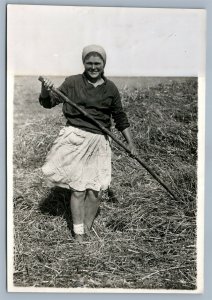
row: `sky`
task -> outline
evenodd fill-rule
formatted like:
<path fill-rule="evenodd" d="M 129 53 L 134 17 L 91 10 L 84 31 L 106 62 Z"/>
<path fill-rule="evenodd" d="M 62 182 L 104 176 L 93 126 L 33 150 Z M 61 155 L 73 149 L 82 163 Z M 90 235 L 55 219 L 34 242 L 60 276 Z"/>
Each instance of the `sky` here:
<path fill-rule="evenodd" d="M 203 76 L 205 65 L 205 20 L 206 15 L 204 10 L 196 9 L 157 9 L 102 7 L 30 5 L 7 5 L 7 59 L 8 72 L 17 75 L 71 75 L 83 72 L 83 66 L 81 56 L 83 47 L 89 44 L 99 44 L 105 48 L 107 55 L 107 61 L 105 71 L 106 76 Z"/>

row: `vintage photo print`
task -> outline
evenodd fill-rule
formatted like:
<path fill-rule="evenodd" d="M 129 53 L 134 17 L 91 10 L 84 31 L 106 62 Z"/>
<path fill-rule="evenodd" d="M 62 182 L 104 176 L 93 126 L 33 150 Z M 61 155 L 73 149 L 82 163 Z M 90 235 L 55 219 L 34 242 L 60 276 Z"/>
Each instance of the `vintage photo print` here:
<path fill-rule="evenodd" d="M 206 11 L 201 9 L 171 9 L 30 5 L 7 5 L 7 189 L 8 225 L 7 264 L 8 292 L 52 292 L 169 293 L 203 293 L 204 168 L 205 53 Z"/>

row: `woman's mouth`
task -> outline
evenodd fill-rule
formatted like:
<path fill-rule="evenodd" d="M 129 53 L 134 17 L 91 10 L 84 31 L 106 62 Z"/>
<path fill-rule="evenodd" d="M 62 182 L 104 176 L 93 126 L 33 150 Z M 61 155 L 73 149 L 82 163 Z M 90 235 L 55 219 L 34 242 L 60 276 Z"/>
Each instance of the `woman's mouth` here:
<path fill-rule="evenodd" d="M 89 71 L 90 74 L 94 75 L 98 75 L 100 73 L 97 71 Z"/>

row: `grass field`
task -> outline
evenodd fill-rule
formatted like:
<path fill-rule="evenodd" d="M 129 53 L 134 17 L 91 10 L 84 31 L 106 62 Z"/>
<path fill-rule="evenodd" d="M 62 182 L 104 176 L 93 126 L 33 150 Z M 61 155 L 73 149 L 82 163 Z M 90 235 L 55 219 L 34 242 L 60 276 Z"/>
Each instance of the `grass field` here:
<path fill-rule="evenodd" d="M 70 232 L 71 225 L 69 205 L 69 190 L 49 189 L 46 185 L 40 169 L 50 148 L 60 129 L 65 123 L 60 106 L 47 110 L 39 105 L 38 100 L 40 85 L 36 77 L 16 77 L 15 82 L 14 111 L 14 151 L 13 155 L 14 171 L 14 278 L 14 285 L 25 287 L 63 287 L 149 289 L 175 289 L 192 290 L 196 288 L 196 190 L 197 182 L 196 173 L 197 149 L 197 78 L 191 78 L 114 78 L 122 96 L 124 108 L 128 115 L 139 155 L 172 189 L 179 197 L 180 201 L 175 200 L 139 165 L 124 153 L 117 145 L 113 144 L 112 174 L 113 178 L 109 193 L 104 194 L 94 226 L 92 238 L 82 245 L 77 245 Z M 56 76 L 53 80 L 58 85 L 63 79 Z M 123 137 L 113 129 L 117 136 Z"/>

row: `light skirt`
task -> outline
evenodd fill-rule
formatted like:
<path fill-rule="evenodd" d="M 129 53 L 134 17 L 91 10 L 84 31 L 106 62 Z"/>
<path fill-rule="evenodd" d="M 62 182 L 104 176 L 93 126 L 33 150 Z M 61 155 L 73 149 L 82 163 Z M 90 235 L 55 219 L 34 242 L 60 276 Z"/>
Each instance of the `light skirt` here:
<path fill-rule="evenodd" d="M 58 186 L 78 191 L 84 191 L 87 189 L 92 189 L 98 191 L 107 189 L 110 184 L 111 178 L 111 149 L 109 140 L 105 135 L 91 133 L 71 126 L 67 126 L 62 128 L 50 151 L 47 156 L 46 161 L 42 169 L 47 181 L 48 186 Z"/>

